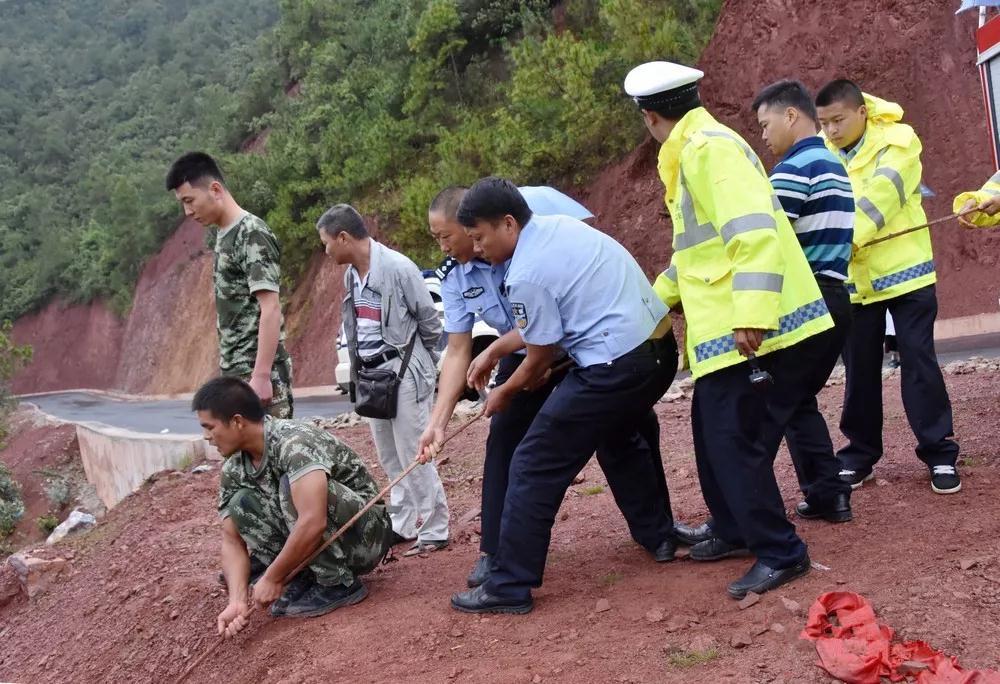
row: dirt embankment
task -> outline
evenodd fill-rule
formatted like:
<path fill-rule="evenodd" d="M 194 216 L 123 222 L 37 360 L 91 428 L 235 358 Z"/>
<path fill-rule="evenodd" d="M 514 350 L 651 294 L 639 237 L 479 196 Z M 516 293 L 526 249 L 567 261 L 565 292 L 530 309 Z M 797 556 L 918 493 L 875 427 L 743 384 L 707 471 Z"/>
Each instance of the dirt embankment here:
<path fill-rule="evenodd" d="M 478 551 L 477 524 L 469 514 L 478 509 L 486 423 L 479 422 L 448 445 L 449 462 L 440 468 L 453 516 L 452 545 L 441 552 L 384 565 L 366 579 L 372 594 L 364 603 L 317 619 L 272 621 L 257 614 L 250 632 L 221 647 L 189 681 L 274 682 L 528 682 L 811 683 L 831 681 L 817 669 L 815 647 L 796 638 L 805 623 L 804 611 L 823 591 L 859 591 L 904 639 L 923 639 L 970 667 L 995 668 L 1000 661 L 1000 544 L 1000 501 L 994 496 L 1000 473 L 994 446 L 1000 436 L 1000 373 L 946 375 L 963 452 L 963 492 L 949 497 L 932 494 L 926 467 L 914 457 L 914 442 L 900 404 L 898 377 L 886 382 L 886 453 L 876 470 L 877 479 L 852 495 L 855 521 L 841 525 L 795 520 L 817 566 L 806 578 L 763 596 L 758 604 L 741 611 L 725 593 L 725 585 L 748 569 L 748 558 L 701 564 L 686 559 L 659 565 L 632 541 L 596 462 L 587 465 L 584 482 L 571 487 L 554 526 L 544 585 L 535 592 L 536 610 L 528 616 L 471 616 L 454 612 L 447 603 L 452 592 L 460 590 Z M 0 679 L 7 681 L 170 682 L 213 642 L 215 617 L 227 600 L 217 581 L 219 532 L 215 507 L 218 465 L 209 474 L 163 473 L 112 510 L 91 533 L 58 544 L 47 553 L 70 559 L 70 571 L 34 600 L 19 596 L 0 610 Z M 698 484 L 689 424 L 689 400 L 657 405 L 673 511 L 680 520 L 699 522 L 706 513 Z M 336 432 L 363 456 L 380 482 L 385 482 L 366 426 Z M 778 478 L 788 509 L 799 499 L 794 472 L 784 452 L 777 459 Z M 842 384 L 823 391 L 820 408 L 834 425 L 843 392 Z"/>
<path fill-rule="evenodd" d="M 797 77 L 815 89 L 834 77 L 849 76 L 875 94 L 901 103 L 924 143 L 924 181 L 938 196 L 924 202 L 929 218 L 949 214 L 952 196 L 963 190 L 978 187 L 993 170 L 974 48 L 975 13 L 954 16 L 954 2 L 871 0 L 846 5 L 832 2 L 794 3 L 783 0 L 726 0 L 714 37 L 699 64 L 706 71 L 703 98 L 718 117 L 744 134 L 769 166 L 775 162 L 761 146 L 749 104 L 758 88 L 782 77 Z M 66 307 L 58 303 L 16 322 L 15 339 L 35 345 L 35 362 L 16 379 L 15 389 L 23 392 L 86 386 L 153 393 L 191 390 L 215 371 L 214 308 L 211 299 L 211 258 L 200 226 L 185 222 L 143 270 L 132 311 L 123 323 L 99 304 Z M 651 276 L 664 268 L 670 257 L 670 221 L 663 216 L 663 191 L 655 171 L 656 145 L 647 139 L 626 157 L 613 163 L 578 195 L 598 217 L 595 223 L 623 242 Z M 286 325 L 298 386 L 332 383 L 341 286 L 338 270 L 317 253 L 297 287 L 286 298 Z M 934 229 L 941 318 L 996 311 L 1000 231 L 963 231 L 954 222 Z"/>
<path fill-rule="evenodd" d="M 781 78 L 798 78 L 814 91 L 833 78 L 850 77 L 872 94 L 900 103 L 923 141 L 924 182 L 938 195 L 923 202 L 929 219 L 950 214 L 952 197 L 962 191 L 979 187 L 994 171 L 974 47 L 975 12 L 954 16 L 955 4 L 931 0 L 851 3 L 850 8 L 830 2 L 793 3 L 782 0 L 726 0 L 713 38 L 698 64 L 706 73 L 702 90 L 704 102 L 720 120 L 743 134 L 770 168 L 776 161 L 760 143 L 759 128 L 749 106 L 758 89 Z M 663 189 L 656 176 L 656 145 L 648 139 L 627 157 L 611 166 L 580 194 L 597 217 L 596 223 L 621 240 L 652 275 L 668 264 L 670 219 L 663 217 Z M 954 222 L 934 229 L 933 236 L 939 280 L 938 289 L 941 319 L 997 310 L 997 263 L 1000 252 L 1000 231 L 965 231 Z"/>
<path fill-rule="evenodd" d="M 42 516 L 55 515 L 60 523 L 77 502 L 77 495 L 86 482 L 81 463 L 75 427 L 71 425 L 50 425 L 36 421 L 37 415 L 32 413 L 18 413 L 13 423 L 10 435 L 2 452 L 2 462 L 11 470 L 14 480 L 21 486 L 21 497 L 24 504 L 24 513 L 11 536 L 3 541 L 12 548 L 19 548 L 27 544 L 43 541 L 49 533 L 38 524 Z"/>

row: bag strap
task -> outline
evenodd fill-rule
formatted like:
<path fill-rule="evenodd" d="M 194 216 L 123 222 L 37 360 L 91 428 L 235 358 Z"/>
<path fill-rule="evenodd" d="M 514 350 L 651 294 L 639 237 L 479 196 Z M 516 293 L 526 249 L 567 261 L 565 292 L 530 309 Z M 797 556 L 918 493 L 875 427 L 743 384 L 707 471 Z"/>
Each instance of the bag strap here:
<path fill-rule="evenodd" d="M 358 328 L 354 292 L 355 282 L 349 268 L 346 274 L 349 310 L 348 313 L 353 325 L 353 336 L 347 339 L 352 381 L 357 382 L 356 374 L 360 364 L 360 359 L 358 353 Z"/>
<path fill-rule="evenodd" d="M 416 339 L 419 333 L 419 327 L 414 333 L 406 348 L 398 375 L 401 380 L 404 377 L 409 363 Z"/>

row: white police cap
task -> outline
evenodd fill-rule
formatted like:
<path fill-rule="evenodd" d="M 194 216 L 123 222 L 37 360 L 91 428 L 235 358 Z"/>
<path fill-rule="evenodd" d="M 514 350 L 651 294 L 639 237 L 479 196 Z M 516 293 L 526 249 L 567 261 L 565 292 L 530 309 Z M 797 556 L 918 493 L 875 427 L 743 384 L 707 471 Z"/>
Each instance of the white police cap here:
<path fill-rule="evenodd" d="M 624 87 L 627 94 L 632 97 L 639 106 L 646 109 L 669 107 L 697 96 L 697 82 L 705 75 L 702 71 L 679 64 L 663 61 L 655 61 L 642 64 L 632 69 L 625 78 Z"/>

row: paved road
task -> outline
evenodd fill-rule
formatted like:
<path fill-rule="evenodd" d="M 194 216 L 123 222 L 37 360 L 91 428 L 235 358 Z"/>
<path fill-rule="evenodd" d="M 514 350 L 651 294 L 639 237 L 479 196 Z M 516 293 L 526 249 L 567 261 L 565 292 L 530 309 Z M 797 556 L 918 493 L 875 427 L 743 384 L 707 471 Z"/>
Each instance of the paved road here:
<path fill-rule="evenodd" d="M 190 410 L 190 402 L 184 400 L 125 401 L 86 392 L 71 391 L 62 393 L 30 397 L 22 400 L 36 405 L 44 412 L 65 420 L 77 422 L 87 421 L 102 423 L 139 432 L 160 433 L 165 429 L 174 434 L 193 434 L 201 431 L 194 415 Z M 304 418 L 316 416 L 332 417 L 350 410 L 351 406 L 346 396 L 332 396 L 300 398 L 295 399 L 295 413 L 297 417 Z"/>
<path fill-rule="evenodd" d="M 187 401 L 175 400 L 141 401 L 124 401 L 85 392 L 66 392 L 27 398 L 23 400 L 35 404 L 48 414 L 70 421 L 93 421 L 141 432 L 158 433 L 165 429 L 174 434 L 192 434 L 200 431 Z M 1000 357 L 1000 334 L 989 334 L 942 342 L 937 344 L 939 360 L 942 364 L 975 356 Z M 315 416 L 333 417 L 350 410 L 351 406 L 344 395 L 296 399 L 295 412 L 297 417 L 304 418 Z"/>

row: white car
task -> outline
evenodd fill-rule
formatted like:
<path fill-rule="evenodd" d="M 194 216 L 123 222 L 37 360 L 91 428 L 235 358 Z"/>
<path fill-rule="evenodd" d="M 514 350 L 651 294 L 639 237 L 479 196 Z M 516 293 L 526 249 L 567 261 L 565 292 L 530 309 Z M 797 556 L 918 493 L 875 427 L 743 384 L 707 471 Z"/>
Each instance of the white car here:
<path fill-rule="evenodd" d="M 337 351 L 338 363 L 335 370 L 336 383 L 344 393 L 348 393 L 350 380 L 350 364 L 348 348 L 344 339 L 342 326 L 337 345 Z M 473 358 L 499 337 L 499 332 L 481 320 L 477 318 L 472 331 L 473 343 Z M 443 305 L 441 295 L 441 284 L 440 280 L 433 270 L 424 270 L 423 276 L 443 323 Z M 439 372 L 446 352 L 448 333 L 444 332 L 441 337 L 439 347 L 442 353 L 438 366 Z"/>

